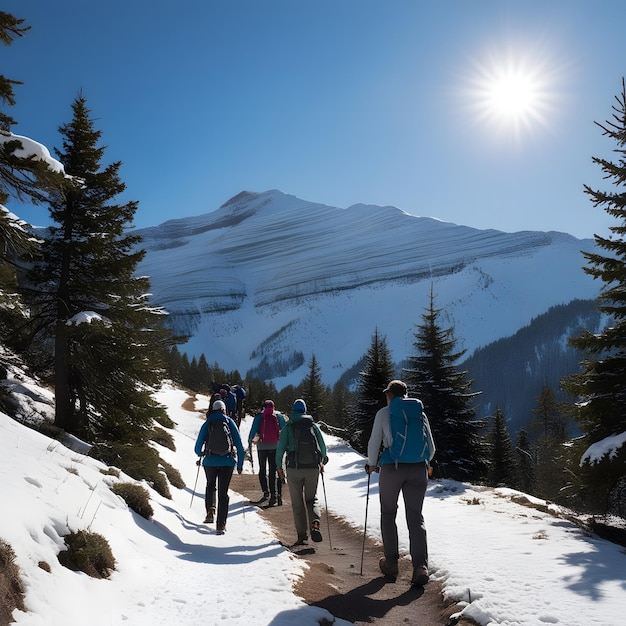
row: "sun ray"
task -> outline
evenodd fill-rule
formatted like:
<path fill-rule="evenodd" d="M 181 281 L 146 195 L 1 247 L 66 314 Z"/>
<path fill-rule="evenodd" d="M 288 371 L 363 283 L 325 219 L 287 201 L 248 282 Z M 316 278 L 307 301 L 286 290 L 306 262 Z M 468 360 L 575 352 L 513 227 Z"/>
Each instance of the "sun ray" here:
<path fill-rule="evenodd" d="M 479 60 L 474 61 L 474 68 L 467 80 L 464 97 L 477 125 L 489 126 L 498 134 L 520 140 L 525 136 L 549 126 L 551 113 L 555 102 L 555 72 L 550 70 L 548 58 L 530 54 L 522 48 L 522 53 L 509 49 L 504 53 L 493 52 Z"/>

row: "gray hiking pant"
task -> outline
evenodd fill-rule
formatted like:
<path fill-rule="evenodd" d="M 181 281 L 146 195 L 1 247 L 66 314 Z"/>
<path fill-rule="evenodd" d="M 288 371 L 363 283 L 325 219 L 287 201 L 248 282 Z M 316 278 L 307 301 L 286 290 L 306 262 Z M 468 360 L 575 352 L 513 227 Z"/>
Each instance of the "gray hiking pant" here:
<path fill-rule="evenodd" d="M 398 536 L 396 521 L 399 494 L 402 492 L 405 508 L 409 537 L 411 558 L 414 568 L 422 566 L 427 567 L 428 561 L 427 538 L 422 509 L 427 483 L 427 469 L 425 463 L 411 464 L 404 464 L 400 463 L 397 467 L 392 464 L 384 464 L 380 466 L 379 491 L 381 511 L 381 531 L 385 556 L 388 561 L 397 561 L 399 557 Z"/>
<path fill-rule="evenodd" d="M 289 490 L 295 526 L 298 539 L 300 540 L 308 538 L 308 530 L 314 521 L 319 521 L 320 517 L 320 511 L 316 496 L 319 477 L 319 468 L 313 468 L 300 469 L 292 468 L 287 468 L 287 482 Z"/>

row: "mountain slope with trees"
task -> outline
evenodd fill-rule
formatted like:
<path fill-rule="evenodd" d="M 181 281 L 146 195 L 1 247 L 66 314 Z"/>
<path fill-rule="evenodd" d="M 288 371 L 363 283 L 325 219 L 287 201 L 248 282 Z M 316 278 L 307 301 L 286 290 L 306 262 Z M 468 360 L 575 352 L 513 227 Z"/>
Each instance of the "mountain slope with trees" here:
<path fill-rule="evenodd" d="M 626 83 L 623 77 L 621 92 L 616 96 L 611 119 L 598 125 L 604 135 L 614 142 L 613 153 L 615 161 L 594 156 L 593 161 L 601 168 L 604 178 L 614 186 L 606 190 L 596 189 L 586 185 L 585 190 L 594 206 L 603 208 L 617 223 L 609 228 L 612 234 L 608 237 L 594 236 L 599 250 L 595 253 L 583 253 L 587 263 L 584 272 L 603 283 L 597 309 L 613 321 L 600 332 L 585 331 L 570 340 L 573 346 L 584 351 L 583 371 L 564 378 L 564 387 L 577 398 L 576 417 L 584 435 L 581 443 L 587 447 L 583 452 L 582 480 L 577 494 L 581 502 L 595 509 L 607 508 L 626 516 Z"/>

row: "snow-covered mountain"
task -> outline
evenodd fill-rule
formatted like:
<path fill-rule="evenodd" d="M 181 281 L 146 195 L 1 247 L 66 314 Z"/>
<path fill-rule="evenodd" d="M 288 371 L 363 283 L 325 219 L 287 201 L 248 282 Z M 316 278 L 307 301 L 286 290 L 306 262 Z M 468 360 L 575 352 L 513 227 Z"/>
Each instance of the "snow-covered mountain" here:
<path fill-rule="evenodd" d="M 303 363 L 283 376 L 273 376 L 277 387 L 301 381 L 313 352 L 320 365 L 324 382 L 332 384 L 367 351 L 375 328 L 385 335 L 396 362 L 412 354 L 415 324 L 420 322 L 433 285 L 436 306 L 445 312 L 444 324 L 454 326 L 459 346 L 469 351 L 515 332 L 550 307 L 577 299 L 596 298 L 600 286 L 582 271 L 584 261 L 581 252 L 594 249 L 593 239 L 580 240 L 564 233 L 527 231 L 513 233 L 476 229 L 409 214 L 397 208 L 358 204 L 345 209 L 309 202 L 273 189 L 263 193 L 242 192 L 211 213 L 168 221 L 158 226 L 140 230 L 147 254 L 138 271 L 151 277 L 154 301 L 168 309 L 174 328 L 191 336 L 181 350 L 191 355 L 205 354 L 209 362 L 243 374 L 264 360 L 269 363 Z"/>

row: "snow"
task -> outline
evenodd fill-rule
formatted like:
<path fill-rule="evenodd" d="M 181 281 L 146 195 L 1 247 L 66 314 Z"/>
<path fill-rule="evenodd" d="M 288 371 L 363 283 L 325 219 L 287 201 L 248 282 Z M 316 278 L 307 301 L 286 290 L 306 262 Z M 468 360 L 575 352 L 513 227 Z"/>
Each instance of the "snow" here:
<path fill-rule="evenodd" d="M 16 140 L 21 142 L 21 147 L 13 151 L 14 155 L 21 158 L 32 158 L 43 161 L 48 165 L 49 170 L 59 173 L 64 173 L 64 168 L 62 164 L 51 156 L 48 148 L 44 145 L 30 138 L 4 131 L 0 132 L 0 144 L 4 144 Z"/>
<path fill-rule="evenodd" d="M 626 432 L 620 434 L 614 435 L 603 439 L 591 445 L 583 455 L 581 459 L 581 465 L 585 462 L 596 463 L 600 462 L 605 456 L 611 459 L 615 459 L 618 450 L 626 443 Z"/>
<path fill-rule="evenodd" d="M 66 321 L 66 325 L 79 325 L 85 323 L 89 324 L 94 321 L 104 321 L 104 318 L 99 314 L 95 312 L 91 311 L 84 311 L 78 313 Z"/>
<path fill-rule="evenodd" d="M 266 356 L 269 362 L 287 360 L 296 352 L 303 352 L 305 365 L 283 377 L 273 377 L 277 388 L 300 383 L 314 353 L 325 384 L 331 385 L 366 353 L 375 329 L 385 337 L 396 363 L 413 354 L 414 331 L 434 289 L 436 304 L 454 330 L 460 346 L 470 355 L 475 349 L 517 332 L 551 307 L 579 299 L 595 299 L 599 284 L 581 270 L 584 260 L 580 250 L 593 251 L 595 242 L 559 233 L 530 232 L 510 233 L 475 229 L 408 214 L 394 207 L 356 205 L 346 209 L 315 204 L 275 190 L 256 194 L 242 193 L 212 213 L 169 221 L 157 227 L 139 230 L 146 253 L 137 271 L 150 277 L 153 301 L 168 310 L 177 332 L 191 336 L 180 349 L 190 356 L 215 355 L 222 369 L 246 372 Z"/>
<path fill-rule="evenodd" d="M 168 384 L 155 394 L 176 424 L 173 434 L 177 452 L 158 447 L 164 459 L 179 469 L 188 487 L 182 490 L 173 488 L 171 501 L 151 491 L 154 516 L 150 521 L 135 515 L 108 487 L 118 479 L 100 472 L 106 467 L 0 413 L 0 476 L 6 508 L 0 519 L 0 537 L 13 547 L 26 591 L 26 612 L 14 611 L 16 624 L 32 626 L 193 625 L 200 623 L 228 626 L 258 624 L 313 626 L 331 617 L 326 610 L 307 606 L 291 590 L 292 583 L 302 574 L 307 565 L 278 545 L 268 524 L 237 494 L 232 492 L 227 533 L 221 537 L 203 523 L 204 478 L 201 473 L 192 498 L 197 472 L 193 447 L 209 399 L 197 395 L 194 410 L 182 408 L 189 394 Z M 429 536 L 431 578 L 441 581 L 447 599 L 462 602 L 463 612 L 483 625 L 617 626 L 622 623 L 626 597 L 626 556 L 623 548 L 586 533 L 562 516 L 560 508 L 508 489 L 488 489 L 451 481 L 431 481 L 423 508 Z M 329 509 L 362 530 L 367 492 L 364 458 L 335 437 L 326 435 L 330 460 L 324 476 Z M 88 529 L 105 536 L 118 563 L 109 580 L 97 580 L 62 567 L 56 559 L 68 530 Z M 51 395 L 29 380 L 13 380 L 10 372 L 8 385 L 25 409 L 50 414 Z M 367 531 L 376 538 L 380 537 L 377 475 L 371 475 Z M 402 504 L 398 513 L 401 544 L 406 553 L 408 546 Z M 242 434 L 246 440 L 252 419 L 248 417 L 242 421 Z M 37 565 L 44 560 L 50 567 L 49 573 Z M 364 571 L 366 581 L 380 573 Z M 243 471 L 253 471 L 247 461 Z"/>

